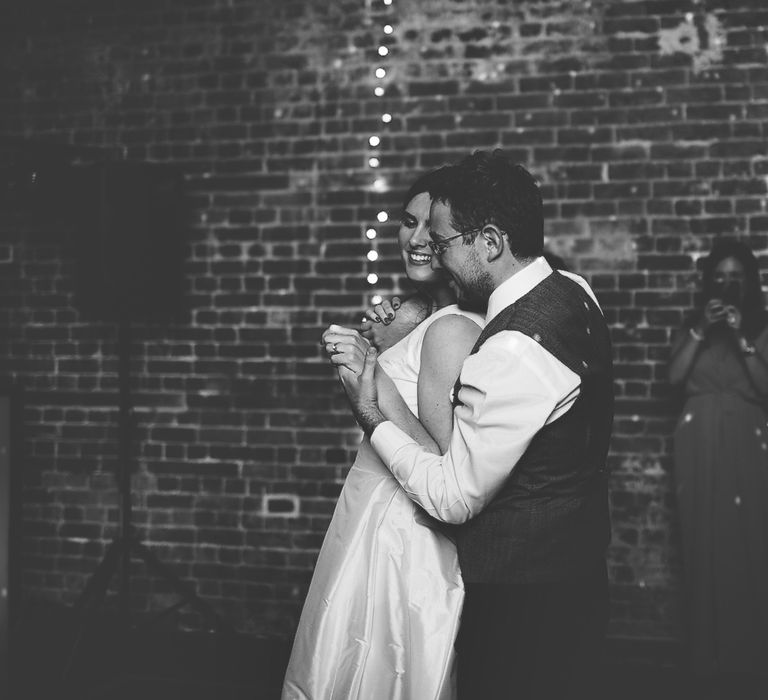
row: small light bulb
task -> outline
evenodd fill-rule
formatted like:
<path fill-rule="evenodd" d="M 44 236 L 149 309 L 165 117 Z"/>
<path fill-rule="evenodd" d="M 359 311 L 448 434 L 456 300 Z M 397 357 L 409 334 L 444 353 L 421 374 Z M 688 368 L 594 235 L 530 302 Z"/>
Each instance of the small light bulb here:
<path fill-rule="evenodd" d="M 379 278 L 377 274 L 375 273 L 371 273 L 367 275 L 367 282 L 372 285 L 377 283 Z"/>
<path fill-rule="evenodd" d="M 383 28 L 384 33 L 388 35 L 392 34 L 394 30 L 395 29 L 391 26 L 393 25 L 386 24 Z"/>
<path fill-rule="evenodd" d="M 385 6 L 386 5 L 388 6 L 392 5 L 392 1 L 394 0 L 383 0 Z"/>
<path fill-rule="evenodd" d="M 386 75 L 386 71 L 384 68 L 380 67 L 376 69 L 375 74 L 377 78 L 384 78 Z"/>
<path fill-rule="evenodd" d="M 375 157 L 370 157 L 368 163 L 371 168 L 375 168 L 379 167 L 380 163 L 379 159 Z"/>
<path fill-rule="evenodd" d="M 389 49 L 385 46 L 380 46 L 378 49 L 378 54 L 383 57 L 389 54 Z"/>
<path fill-rule="evenodd" d="M 685 18 L 688 23 L 692 23 L 693 22 L 693 18 L 694 16 L 692 12 L 689 12 L 685 14 Z"/>
<path fill-rule="evenodd" d="M 376 147 L 380 145 L 380 139 L 378 136 L 374 135 L 369 138 L 369 142 L 370 146 L 375 147 Z"/>
<path fill-rule="evenodd" d="M 376 261 L 379 257 L 378 252 L 374 250 L 370 250 L 367 254 L 367 259 L 372 262 Z"/>
<path fill-rule="evenodd" d="M 376 238 L 377 234 L 376 230 L 373 228 L 368 228 L 365 234 L 368 239 L 371 240 Z"/>
<path fill-rule="evenodd" d="M 390 123 L 392 120 L 392 115 L 388 113 L 384 113 L 381 118 L 383 123 Z"/>
<path fill-rule="evenodd" d="M 381 303 L 383 299 L 380 295 L 374 295 L 371 300 L 372 305 L 380 304 Z"/>
<path fill-rule="evenodd" d="M 380 86 L 377 86 L 374 90 L 374 94 L 378 97 L 382 97 L 384 94 L 384 88 Z"/>
<path fill-rule="evenodd" d="M 388 215 L 386 211 L 379 211 L 377 215 L 377 220 L 381 223 L 385 223 L 388 219 Z"/>

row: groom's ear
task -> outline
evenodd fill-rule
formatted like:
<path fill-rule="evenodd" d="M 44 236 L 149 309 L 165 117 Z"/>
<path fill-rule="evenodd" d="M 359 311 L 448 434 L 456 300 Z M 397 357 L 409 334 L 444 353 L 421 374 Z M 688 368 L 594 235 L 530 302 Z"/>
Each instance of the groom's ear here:
<path fill-rule="evenodd" d="M 504 234 L 498 227 L 493 224 L 486 224 L 481 230 L 479 235 L 481 236 L 486 259 L 489 262 L 496 260 L 503 254 L 504 248 Z"/>

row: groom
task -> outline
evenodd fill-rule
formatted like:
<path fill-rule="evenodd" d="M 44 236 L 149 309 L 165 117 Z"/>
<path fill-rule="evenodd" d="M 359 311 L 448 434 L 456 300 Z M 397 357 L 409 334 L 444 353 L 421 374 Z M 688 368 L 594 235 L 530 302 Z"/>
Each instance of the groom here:
<path fill-rule="evenodd" d="M 606 323 L 586 283 L 576 276 L 553 271 L 543 257 L 543 213 L 539 188 L 529 172 L 497 151 L 474 153 L 452 168 L 452 174 L 434 193 L 430 216 L 433 262 L 450 276 L 462 305 L 487 307 L 486 326 L 462 368 L 455 390 L 453 435 L 446 454 L 436 455 L 420 445 L 430 443 L 415 418 L 387 421 L 379 409 L 374 378 L 376 353 L 370 349 L 361 375 L 342 367 L 339 372 L 356 417 L 377 452 L 411 498 L 437 519 L 454 524 L 466 598 L 457 642 L 459 700 L 509 698 L 577 698 L 589 692 L 607 621 L 607 582 L 605 552 L 609 537 L 606 460 L 613 415 L 611 347 Z"/>

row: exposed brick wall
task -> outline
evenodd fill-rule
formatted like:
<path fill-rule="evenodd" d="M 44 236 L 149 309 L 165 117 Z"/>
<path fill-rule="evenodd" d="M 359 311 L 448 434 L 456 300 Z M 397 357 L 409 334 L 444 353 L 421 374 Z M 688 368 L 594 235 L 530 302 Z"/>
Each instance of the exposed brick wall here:
<path fill-rule="evenodd" d="M 766 117 L 768 113 L 768 11 L 757 2 L 535 0 L 504 3 L 487 0 L 343 0 L 125 0 L 54 3 L 7 1 L 0 23 L 0 153 L 12 152 L 20 139 L 69 145 L 103 158 L 159 161 L 175 165 L 185 176 L 187 314 L 173 323 L 137 323 L 132 364 L 136 416 L 134 520 L 147 544 L 242 630 L 288 636 L 295 624 L 316 554 L 359 436 L 316 341 L 330 321 L 354 322 L 374 291 L 386 294 L 403 288 L 391 222 L 380 227 L 378 263 L 367 263 L 365 231 L 382 208 L 395 216 L 402 191 L 416 173 L 483 147 L 504 146 L 543 181 L 549 246 L 593 283 L 611 325 L 616 353 L 617 416 L 611 454 L 614 539 L 610 557 L 614 635 L 673 638 L 679 636 L 679 562 L 670 469 L 670 439 L 677 407 L 664 380 L 670 334 L 692 302 L 697 261 L 716 233 L 738 233 L 763 257 L 768 249 Z M 74 263 L 67 226 L 6 207 L 0 220 L 0 372 L 25 388 L 24 497 L 24 593 L 73 601 L 116 531 L 117 365 L 114 325 L 86 319 L 73 301 Z M 166 598 L 166 587 L 136 568 L 136 607 L 156 607 Z M 381 276 L 374 290 L 364 280 L 369 269 Z M 381 159 L 377 171 L 367 165 L 373 154 Z M 375 133 L 383 140 L 375 149 L 367 141 Z M 377 57 L 381 41 L 391 53 Z"/>

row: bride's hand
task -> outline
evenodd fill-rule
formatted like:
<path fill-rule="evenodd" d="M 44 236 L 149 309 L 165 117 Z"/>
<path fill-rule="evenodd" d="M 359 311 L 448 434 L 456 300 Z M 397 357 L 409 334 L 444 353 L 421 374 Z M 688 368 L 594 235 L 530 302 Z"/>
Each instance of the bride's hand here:
<path fill-rule="evenodd" d="M 369 342 L 356 330 L 333 324 L 323 333 L 322 342 L 332 364 L 338 368 L 345 367 L 354 374 L 360 374 L 364 368 L 366 354 L 370 346 Z"/>
<path fill-rule="evenodd" d="M 397 310 L 401 305 L 401 301 L 399 297 L 395 296 L 391 300 L 387 299 L 383 299 L 380 303 L 367 310 L 364 315 L 364 321 L 369 320 L 374 323 L 381 323 L 388 325 L 391 321 L 395 319 Z"/>
<path fill-rule="evenodd" d="M 387 299 L 367 310 L 364 314 L 359 330 L 364 338 L 381 351 L 390 347 L 401 337 L 398 330 L 393 330 L 400 324 L 394 323 L 397 318 L 397 311 L 401 305 L 400 297 L 393 297 L 391 301 Z"/>
<path fill-rule="evenodd" d="M 393 346 L 408 334 L 425 318 L 429 315 L 429 308 L 427 303 L 417 296 L 413 296 L 401 303 L 398 297 L 393 297 L 391 305 L 387 307 L 385 302 L 367 311 L 360 327 L 361 334 L 366 339 L 381 353 Z M 378 313 L 389 313 L 389 308 L 394 316 L 385 322 Z M 377 322 L 375 318 L 381 319 Z"/>

